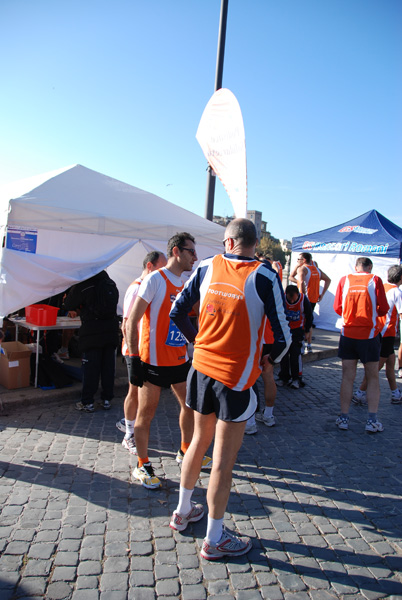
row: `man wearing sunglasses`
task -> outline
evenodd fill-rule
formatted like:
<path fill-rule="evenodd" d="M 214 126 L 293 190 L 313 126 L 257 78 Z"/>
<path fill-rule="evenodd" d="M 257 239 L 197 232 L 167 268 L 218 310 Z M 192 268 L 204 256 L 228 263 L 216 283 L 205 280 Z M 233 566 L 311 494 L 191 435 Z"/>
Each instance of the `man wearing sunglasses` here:
<path fill-rule="evenodd" d="M 138 463 L 133 472 L 133 477 L 139 480 L 144 487 L 151 489 L 161 487 L 161 482 L 154 472 L 148 457 L 148 446 L 150 426 L 158 405 L 161 389 L 171 387 L 180 405 L 181 447 L 177 454 L 177 461 L 181 463 L 184 454 L 189 446 L 193 432 L 193 411 L 185 405 L 186 387 L 186 379 L 190 364 L 186 349 L 186 339 L 170 319 L 169 314 L 173 302 L 183 287 L 181 276 L 183 272 L 192 270 L 197 259 L 194 236 L 186 232 L 180 232 L 169 239 L 167 247 L 167 266 L 146 276 L 141 285 L 126 324 L 126 340 L 129 352 L 128 365 L 131 384 L 139 387 L 138 408 L 134 429 L 134 433 L 138 458 Z M 140 337 L 138 334 L 138 326 L 141 320 Z"/>
<path fill-rule="evenodd" d="M 179 501 L 170 523 L 172 529 L 183 531 L 189 523 L 200 520 L 204 513 L 203 505 L 190 501 L 199 475 L 205 453 L 214 438 L 213 460 L 207 495 L 209 514 L 206 534 L 200 555 L 207 560 L 215 560 L 225 556 L 240 556 L 252 548 L 251 540 L 229 531 L 222 525 L 231 487 L 233 467 L 243 439 L 246 422 L 256 411 L 257 399 L 252 387 L 263 369 L 270 370 L 285 354 L 291 342 L 289 326 L 285 316 L 283 290 L 276 273 L 254 257 L 257 240 L 255 226 L 249 219 L 234 219 L 225 230 L 224 242 L 225 254 L 212 257 L 201 262 L 174 303 L 170 314 L 172 319 L 190 342 L 195 341 L 193 363 L 188 376 L 186 404 L 194 410 L 194 434 L 183 461 Z M 268 317 L 274 334 L 274 342 L 270 355 L 260 358 L 266 317 Z M 198 300 L 200 304 L 198 333 L 194 330 L 188 317 L 189 310 Z"/>

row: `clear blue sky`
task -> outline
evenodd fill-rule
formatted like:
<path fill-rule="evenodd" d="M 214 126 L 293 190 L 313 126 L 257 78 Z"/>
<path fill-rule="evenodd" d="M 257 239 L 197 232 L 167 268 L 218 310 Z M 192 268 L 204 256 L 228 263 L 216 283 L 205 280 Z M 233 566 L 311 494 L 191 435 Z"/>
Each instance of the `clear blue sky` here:
<path fill-rule="evenodd" d="M 159 195 L 203 216 L 205 211 L 206 161 L 195 136 L 203 110 L 214 91 L 220 0 L 0 0 L 0 72 L 2 87 L 0 98 L 0 184 L 78 163 Z M 242 110 L 246 134 L 248 177 L 248 208 L 261 211 L 273 236 L 287 239 L 335 225 L 374 208 L 402 227 L 402 1 L 392 0 L 229 0 L 223 85 L 235 93 Z M 217 182 L 214 214 L 232 215 L 232 206 L 222 185 Z"/>

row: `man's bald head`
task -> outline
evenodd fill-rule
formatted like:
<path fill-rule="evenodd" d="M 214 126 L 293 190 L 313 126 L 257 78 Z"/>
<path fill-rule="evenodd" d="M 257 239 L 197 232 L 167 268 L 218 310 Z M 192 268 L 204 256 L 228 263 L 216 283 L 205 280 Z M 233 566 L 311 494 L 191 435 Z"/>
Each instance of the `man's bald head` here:
<path fill-rule="evenodd" d="M 257 235 L 255 226 L 253 222 L 248 219 L 242 218 L 237 218 L 230 222 L 226 228 L 225 233 L 225 238 L 231 238 L 237 241 L 242 247 L 247 248 L 252 248 L 256 245 L 257 241 Z"/>

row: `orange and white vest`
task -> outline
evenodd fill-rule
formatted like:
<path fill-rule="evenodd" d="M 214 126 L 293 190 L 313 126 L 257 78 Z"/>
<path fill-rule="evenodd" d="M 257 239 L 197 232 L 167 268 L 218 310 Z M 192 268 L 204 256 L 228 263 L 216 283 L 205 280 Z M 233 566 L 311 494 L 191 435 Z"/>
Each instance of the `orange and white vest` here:
<path fill-rule="evenodd" d="M 153 282 L 156 286 L 156 290 L 141 320 L 140 333 L 139 353 L 142 361 L 148 364 L 156 366 L 179 366 L 188 360 L 186 345 L 186 339 L 169 317 L 172 304 L 184 285 L 175 285 L 169 278 L 169 272 L 164 268 L 147 275 L 137 295 L 148 302 L 147 288 L 150 278 L 156 278 Z"/>
<path fill-rule="evenodd" d="M 345 279 L 342 296 L 342 324 L 341 331 L 342 335 L 356 339 L 370 339 L 375 337 L 379 332 L 379 322 L 376 309 L 377 301 L 375 283 L 375 275 L 360 272 L 347 275 Z"/>
<path fill-rule="evenodd" d="M 320 291 L 320 280 L 321 274 L 319 270 L 316 266 L 312 265 L 304 265 L 307 269 L 306 284 L 307 292 L 307 296 L 310 302 L 317 303 L 319 297 Z"/>
<path fill-rule="evenodd" d="M 217 255 L 212 260 L 200 288 L 199 332 L 195 340 L 193 365 L 196 370 L 219 381 L 231 389 L 238 391 L 246 390 L 254 384 L 261 372 L 259 365 L 265 324 L 265 314 L 264 305 L 257 292 L 255 284 L 255 277 L 258 270 L 266 268 L 258 261 L 227 260 L 223 255 Z"/>
<path fill-rule="evenodd" d="M 384 283 L 384 287 L 389 305 L 389 310 L 387 315 L 378 318 L 379 322 L 380 332 L 383 337 L 395 337 L 397 333 L 398 319 L 398 315 L 402 313 L 402 292 L 396 285 L 388 283 Z"/>

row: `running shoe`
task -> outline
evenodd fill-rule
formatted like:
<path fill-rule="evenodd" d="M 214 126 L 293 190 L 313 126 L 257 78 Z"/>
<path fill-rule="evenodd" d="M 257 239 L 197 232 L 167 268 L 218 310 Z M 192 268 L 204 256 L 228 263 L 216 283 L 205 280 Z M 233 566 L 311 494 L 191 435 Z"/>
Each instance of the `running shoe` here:
<path fill-rule="evenodd" d="M 80 401 L 81 402 L 77 402 L 75 405 L 76 410 L 81 411 L 87 412 L 89 413 L 93 413 L 95 409 L 93 403 L 88 404 L 84 404 Z"/>
<path fill-rule="evenodd" d="M 347 430 L 348 429 L 349 417 L 343 417 L 339 416 L 336 420 L 336 422 L 335 422 L 339 429 L 343 430 Z"/>
<path fill-rule="evenodd" d="M 137 453 L 136 447 L 135 444 L 134 435 L 133 435 L 128 438 L 124 438 L 122 442 L 122 447 L 129 451 L 130 453 L 136 455 Z"/>
<path fill-rule="evenodd" d="M 105 399 L 101 401 L 102 408 L 105 410 L 109 410 L 111 407 L 111 402 L 108 400 Z"/>
<path fill-rule="evenodd" d="M 251 423 L 247 422 L 246 425 L 244 433 L 247 435 L 253 435 L 257 433 L 258 431 L 255 421 Z"/>
<path fill-rule="evenodd" d="M 276 423 L 275 417 L 273 415 L 268 417 L 265 417 L 262 413 L 262 417 L 261 419 L 257 419 L 259 420 L 265 425 L 269 427 L 271 427 L 275 425 Z"/>
<path fill-rule="evenodd" d="M 252 543 L 249 537 L 244 536 L 244 537 L 237 536 L 224 527 L 220 540 L 216 543 L 210 542 L 206 537 L 202 543 L 201 556 L 207 560 L 217 560 L 225 556 L 240 556 L 250 551 L 252 547 Z"/>
<path fill-rule="evenodd" d="M 185 530 L 190 522 L 196 522 L 202 519 L 204 515 L 204 509 L 202 505 L 194 502 L 191 502 L 192 507 L 190 511 L 187 515 L 180 515 L 176 510 L 174 511 L 169 525 L 173 529 L 180 532 Z"/>
<path fill-rule="evenodd" d="M 208 468 L 212 466 L 212 458 L 206 455 L 205 455 L 202 462 L 202 467 L 200 468 Z M 179 449 L 176 456 L 176 462 L 180 465 L 182 464 L 184 456 L 184 454 L 181 449 Z"/>
<path fill-rule="evenodd" d="M 126 424 L 124 416 L 123 418 L 116 422 L 116 428 L 120 430 L 121 432 L 126 433 Z"/>
<path fill-rule="evenodd" d="M 352 402 L 358 405 L 360 405 L 367 404 L 366 391 L 363 391 L 359 389 L 357 389 L 354 393 L 353 397 L 352 398 Z"/>
<path fill-rule="evenodd" d="M 140 467 L 138 465 L 134 468 L 133 473 L 133 477 L 141 482 L 144 487 L 150 489 L 155 489 L 161 487 L 161 483 L 158 477 L 156 477 L 153 469 L 151 463 L 147 463 Z"/>
<path fill-rule="evenodd" d="M 373 433 L 382 432 L 384 429 L 383 425 L 378 420 L 374 421 L 372 419 L 368 419 L 365 427 L 365 431 L 371 433 Z"/>
<path fill-rule="evenodd" d="M 58 357 L 63 360 L 69 360 L 69 354 L 68 350 L 60 348 L 57 352 Z"/>
<path fill-rule="evenodd" d="M 305 350 L 305 354 L 308 354 L 313 352 L 311 344 L 307 344 Z"/>
<path fill-rule="evenodd" d="M 398 378 L 402 378 L 402 368 L 399 368 L 398 371 L 397 376 Z"/>
<path fill-rule="evenodd" d="M 395 390 L 391 391 L 391 403 L 394 404 L 398 404 L 402 403 L 402 393 L 400 389 L 398 388 Z"/>
<path fill-rule="evenodd" d="M 289 382 L 289 387 L 292 389 L 300 389 L 300 384 L 298 379 L 291 379 Z"/>

